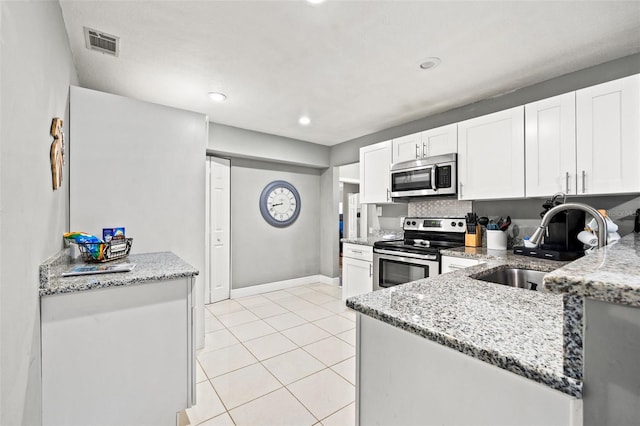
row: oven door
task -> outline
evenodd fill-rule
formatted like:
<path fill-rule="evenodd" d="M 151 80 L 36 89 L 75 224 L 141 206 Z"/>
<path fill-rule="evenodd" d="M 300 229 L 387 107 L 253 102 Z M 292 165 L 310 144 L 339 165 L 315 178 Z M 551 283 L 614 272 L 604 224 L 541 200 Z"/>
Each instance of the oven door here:
<path fill-rule="evenodd" d="M 439 275 L 439 266 L 438 255 L 434 254 L 429 254 L 425 255 L 421 254 L 409 253 L 380 249 L 374 249 L 373 288 L 375 290 L 386 288 L 429 277 Z"/>

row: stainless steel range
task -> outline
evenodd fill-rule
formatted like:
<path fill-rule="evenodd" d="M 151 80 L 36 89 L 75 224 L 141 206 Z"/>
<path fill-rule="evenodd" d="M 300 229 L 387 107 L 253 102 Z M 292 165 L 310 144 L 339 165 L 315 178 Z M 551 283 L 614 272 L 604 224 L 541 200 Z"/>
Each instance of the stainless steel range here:
<path fill-rule="evenodd" d="M 464 246 L 465 232 L 465 218 L 456 217 L 443 218 L 406 217 L 403 225 L 404 233 L 404 240 L 380 241 L 374 243 L 373 289 L 377 290 L 433 276 L 440 275 L 440 249 Z"/>

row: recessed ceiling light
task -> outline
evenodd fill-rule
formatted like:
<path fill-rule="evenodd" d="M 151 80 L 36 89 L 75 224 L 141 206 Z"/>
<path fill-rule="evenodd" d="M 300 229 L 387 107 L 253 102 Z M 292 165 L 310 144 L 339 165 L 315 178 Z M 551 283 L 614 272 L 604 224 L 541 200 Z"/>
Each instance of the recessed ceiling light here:
<path fill-rule="evenodd" d="M 420 68 L 424 70 L 432 69 L 436 67 L 441 63 L 441 59 L 437 57 L 429 57 L 420 63 Z"/>
<path fill-rule="evenodd" d="M 307 116 L 303 116 L 299 118 L 299 124 L 305 126 L 310 124 L 311 122 L 310 118 Z"/>
<path fill-rule="evenodd" d="M 326 0 L 308 0 L 306 1 L 312 4 L 320 4 L 324 2 Z"/>
<path fill-rule="evenodd" d="M 221 102 L 226 101 L 227 97 L 225 94 L 217 92 L 209 92 L 208 95 L 212 101 Z"/>

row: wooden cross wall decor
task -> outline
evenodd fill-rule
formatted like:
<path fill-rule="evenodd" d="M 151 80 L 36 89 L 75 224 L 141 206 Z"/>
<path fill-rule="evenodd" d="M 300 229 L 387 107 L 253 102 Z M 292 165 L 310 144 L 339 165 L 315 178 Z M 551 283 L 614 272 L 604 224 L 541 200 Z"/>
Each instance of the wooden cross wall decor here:
<path fill-rule="evenodd" d="M 50 155 L 53 189 L 54 191 L 62 186 L 63 176 L 64 154 L 64 143 L 63 120 L 59 118 L 53 118 L 50 133 L 54 138 L 50 151 Z"/>

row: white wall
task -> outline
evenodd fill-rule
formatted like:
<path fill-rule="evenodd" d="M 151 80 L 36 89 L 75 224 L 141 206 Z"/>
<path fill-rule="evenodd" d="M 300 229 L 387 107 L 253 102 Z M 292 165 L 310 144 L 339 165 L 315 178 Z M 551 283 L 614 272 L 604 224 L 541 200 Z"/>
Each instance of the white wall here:
<path fill-rule="evenodd" d="M 68 165 L 64 169 L 63 188 L 52 191 L 49 151 L 52 139 L 49 133 L 52 117 L 65 118 L 65 134 L 68 142 L 68 101 L 69 85 L 78 82 L 58 1 L 16 2 L 1 1 L 0 6 L 0 90 L 1 98 L 0 121 L 0 314 L 0 425 L 41 424 L 41 411 L 39 287 L 38 267 L 46 259 L 62 249 L 62 234 L 68 230 Z"/>
<path fill-rule="evenodd" d="M 338 214 L 339 196 L 339 169 L 336 167 L 330 167 L 323 171 L 321 177 L 320 211 L 321 217 L 319 222 L 320 230 L 320 236 L 321 258 L 320 273 L 331 278 L 335 278 L 339 276 L 339 218 Z"/>
<path fill-rule="evenodd" d="M 204 344 L 204 305 L 205 199 L 205 172 L 207 121 L 205 115 L 73 86 L 71 90 L 70 191 L 70 226 L 73 231 L 82 231 L 101 236 L 103 227 L 125 226 L 127 236 L 134 237 L 132 253 L 167 251 L 173 252 L 202 272 L 196 279 L 196 334 L 199 348 Z"/>
<path fill-rule="evenodd" d="M 210 122 L 208 151 L 223 157 L 243 158 L 319 168 L 325 168 L 329 166 L 329 157 L 330 147 L 283 137 L 224 125 Z"/>
<path fill-rule="evenodd" d="M 284 164 L 299 165 L 319 169 L 320 179 L 320 191 L 316 202 L 318 206 L 318 219 L 313 226 L 319 234 L 319 273 L 332 278 L 337 278 L 339 273 L 338 262 L 338 200 L 339 196 L 338 179 L 338 168 L 328 167 L 330 147 L 281 137 L 223 125 L 210 122 L 208 152 L 218 155 L 229 157 L 233 160 L 246 159 L 256 159 L 269 161 L 271 171 L 268 175 L 275 180 L 276 174 L 272 170 L 283 170 Z M 239 288 L 260 281 L 265 283 L 274 278 L 246 279 L 232 275 L 233 288 Z M 231 238 L 234 257 L 241 256 L 240 252 L 235 246 L 238 238 L 236 225 L 234 225 L 235 215 L 233 213 Z M 238 190 L 234 176 L 234 164 L 242 164 L 232 162 L 232 197 Z M 290 269 L 287 280 L 301 276 L 298 269 Z M 257 239 L 264 238 L 265 234 L 259 232 L 253 235 Z M 287 270 L 282 266 L 281 271 Z"/>
<path fill-rule="evenodd" d="M 340 181 L 350 183 L 359 184 L 360 178 L 360 166 L 359 162 L 345 165 L 339 167 L 339 177 Z"/>
<path fill-rule="evenodd" d="M 316 275 L 320 273 L 320 230 L 318 224 L 320 220 L 320 171 L 316 169 L 241 159 L 233 159 L 231 163 L 231 188 L 232 289 L 236 289 L 280 281 Z M 301 209 L 298 219 L 290 226 L 283 228 L 277 228 L 268 224 L 260 214 L 259 199 L 262 191 L 266 185 L 275 180 L 284 180 L 295 186 L 301 197 Z M 337 222 L 336 218 L 335 228 L 337 233 Z"/>

